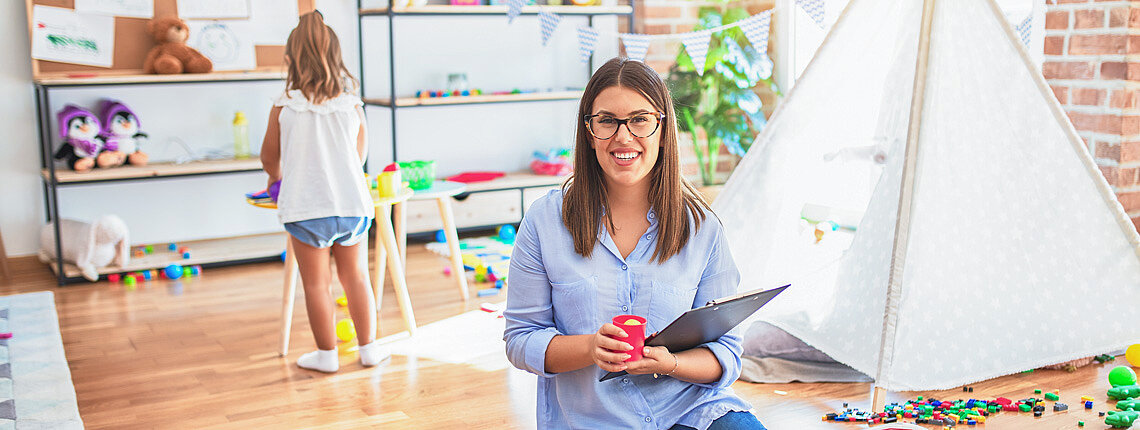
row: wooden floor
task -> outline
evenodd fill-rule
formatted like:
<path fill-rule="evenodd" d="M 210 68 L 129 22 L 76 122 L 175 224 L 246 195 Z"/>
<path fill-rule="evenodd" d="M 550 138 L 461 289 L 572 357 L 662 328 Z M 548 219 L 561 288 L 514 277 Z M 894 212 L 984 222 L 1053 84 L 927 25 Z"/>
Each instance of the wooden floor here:
<path fill-rule="evenodd" d="M 281 296 L 282 263 L 265 263 L 207 270 L 203 277 L 180 282 L 152 281 L 130 291 L 120 284 L 96 283 L 56 288 L 50 269 L 28 257 L 12 262 L 13 279 L 0 289 L 3 295 L 45 290 L 54 291 L 64 344 L 84 422 L 89 429 L 116 428 L 534 428 L 534 376 L 512 369 L 486 371 L 467 364 L 451 364 L 397 355 L 380 367 L 364 369 L 353 354 L 342 356 L 341 372 L 330 376 L 296 368 L 295 357 L 314 348 L 301 297 L 296 303 L 289 358 L 277 357 Z M 1030 398 L 1034 388 L 1059 389 L 1072 410 L 1035 419 L 1029 414 L 1001 413 L 983 427 L 998 429 L 1075 429 L 1082 419 L 1088 429 L 1107 428 L 1095 412 L 1111 409 L 1105 402 L 1108 370 L 1123 358 L 1107 365 L 1091 364 L 1073 373 L 1041 370 L 978 383 L 970 398 Z M 869 407 L 871 384 L 754 384 L 737 382 L 733 389 L 756 407 L 757 415 L 770 429 L 867 428 L 863 425 L 820 422 L 820 415 L 839 409 L 844 401 L 861 408 Z M 483 302 L 502 302 L 506 297 L 475 298 L 463 303 L 451 279 L 441 273 L 446 262 L 414 242 L 409 247 L 408 282 L 416 315 L 421 325 L 477 309 Z M 401 319 L 389 284 L 381 313 L 381 328 L 385 335 L 400 331 Z M 959 389 L 945 392 L 895 393 L 892 400 L 922 395 L 950 399 L 966 397 Z M 1093 395 L 1097 406 L 1089 412 L 1079 406 L 1080 395 Z"/>

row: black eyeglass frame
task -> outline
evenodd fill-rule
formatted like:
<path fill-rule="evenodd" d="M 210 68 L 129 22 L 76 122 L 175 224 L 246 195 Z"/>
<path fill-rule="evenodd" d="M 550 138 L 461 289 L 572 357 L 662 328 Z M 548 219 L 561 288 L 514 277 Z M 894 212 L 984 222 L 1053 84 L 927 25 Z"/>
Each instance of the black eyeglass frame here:
<path fill-rule="evenodd" d="M 649 112 L 634 115 L 624 119 L 613 118 L 618 124 L 613 133 L 607 137 L 601 137 L 594 133 L 590 124 L 592 118 L 600 116 L 609 116 L 611 115 L 602 114 L 584 115 L 583 120 L 588 132 L 595 138 L 604 140 L 609 139 L 615 136 L 622 125 L 625 125 L 630 134 L 635 137 L 642 138 L 646 138 L 651 136 L 658 131 L 667 114 L 659 112 Z M 628 123 L 632 118 L 645 114 L 651 114 L 657 117 L 658 123 L 653 131 L 644 136 L 639 136 L 633 132 Z"/>

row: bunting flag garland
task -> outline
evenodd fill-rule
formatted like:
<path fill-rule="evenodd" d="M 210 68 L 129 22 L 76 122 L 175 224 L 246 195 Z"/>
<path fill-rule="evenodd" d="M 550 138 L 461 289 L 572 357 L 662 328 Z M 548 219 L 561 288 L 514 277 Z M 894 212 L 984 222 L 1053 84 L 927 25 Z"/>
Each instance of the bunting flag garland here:
<path fill-rule="evenodd" d="M 592 27 L 582 26 L 578 26 L 578 35 L 580 59 L 583 63 L 588 62 L 597 45 L 598 39 L 598 31 Z"/>
<path fill-rule="evenodd" d="M 692 60 L 696 70 L 699 75 L 703 75 L 704 68 L 712 31 L 710 30 L 703 30 L 699 31 L 687 33 L 681 35 L 681 40 L 686 51 Z"/>
<path fill-rule="evenodd" d="M 795 2 L 809 15 L 820 28 L 824 28 L 824 17 L 825 13 L 824 4 L 824 0 L 796 0 Z"/>
<path fill-rule="evenodd" d="M 560 16 L 549 12 L 549 11 L 544 10 L 537 14 L 540 22 L 542 37 L 542 42 L 543 46 L 546 46 L 553 32 L 561 20 Z"/>
<path fill-rule="evenodd" d="M 1030 37 L 1032 26 L 1032 13 L 1024 19 L 1020 24 L 1015 27 L 1015 29 L 1020 39 L 1025 47 L 1029 48 L 1030 41 Z"/>
<path fill-rule="evenodd" d="M 649 36 L 641 34 L 621 34 L 620 36 L 625 48 L 626 57 L 633 60 L 645 62 L 644 61 L 646 57 L 650 42 Z"/>
<path fill-rule="evenodd" d="M 766 55 L 768 48 L 768 44 L 770 29 L 771 10 L 767 10 L 757 15 L 751 17 L 743 21 L 740 26 L 748 40 L 756 51 Z"/>
<path fill-rule="evenodd" d="M 513 20 L 519 16 L 522 8 L 526 1 L 527 0 L 508 0 L 508 10 L 507 14 L 508 18 L 508 23 L 513 23 Z"/>

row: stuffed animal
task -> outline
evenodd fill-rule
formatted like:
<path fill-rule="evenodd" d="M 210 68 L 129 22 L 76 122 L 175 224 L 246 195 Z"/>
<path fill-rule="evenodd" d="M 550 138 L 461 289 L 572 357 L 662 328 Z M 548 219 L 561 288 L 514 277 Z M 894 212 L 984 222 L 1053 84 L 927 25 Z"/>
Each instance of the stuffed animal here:
<path fill-rule="evenodd" d="M 151 20 L 148 24 L 148 30 L 156 44 L 149 53 L 144 64 L 145 73 L 156 74 L 207 73 L 212 70 L 212 62 L 205 56 L 184 43 L 189 39 L 189 30 L 185 22 L 175 17 L 165 17 Z"/>
<path fill-rule="evenodd" d="M 138 118 L 127 106 L 116 100 L 104 99 L 100 101 L 99 116 L 102 126 L 102 131 L 100 135 L 104 141 L 104 151 L 116 153 L 116 159 L 120 165 L 124 162 L 137 166 L 146 165 L 149 159 L 148 155 L 140 150 L 137 139 L 146 138 L 148 134 L 140 132 L 140 124 Z"/>
<path fill-rule="evenodd" d="M 99 279 L 98 268 L 113 264 L 124 268 L 129 262 L 129 245 L 128 230 L 122 219 L 114 215 L 104 215 L 93 223 L 64 219 L 60 223 L 61 247 L 64 261 L 76 265 L 82 273 L 83 277 L 93 282 Z M 41 228 L 41 243 L 40 260 L 44 262 L 55 260 L 54 229 L 51 222 Z"/>
<path fill-rule="evenodd" d="M 57 159 L 65 159 L 69 167 L 78 172 L 86 172 L 98 165 L 112 165 L 116 155 L 102 152 L 104 144 L 102 139 L 99 135 L 100 125 L 99 121 L 94 114 L 87 110 L 74 105 L 68 105 L 56 114 L 63 144 L 53 156 Z"/>

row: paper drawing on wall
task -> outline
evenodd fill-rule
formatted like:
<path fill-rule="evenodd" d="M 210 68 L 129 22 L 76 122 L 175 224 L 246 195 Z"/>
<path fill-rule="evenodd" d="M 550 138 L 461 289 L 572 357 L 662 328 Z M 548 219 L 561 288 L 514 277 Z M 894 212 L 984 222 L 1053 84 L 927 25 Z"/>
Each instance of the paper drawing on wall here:
<path fill-rule="evenodd" d="M 192 37 L 191 35 L 190 45 L 209 58 L 214 64 L 214 70 L 250 70 L 256 68 L 256 56 L 253 44 L 245 38 L 246 32 L 242 31 L 248 26 L 248 21 L 240 21 L 224 22 L 220 21 L 200 22 L 189 21 Z"/>
<path fill-rule="evenodd" d="M 69 10 L 51 7 L 35 6 L 33 10 L 33 39 L 32 56 L 36 59 L 106 67 L 111 67 L 114 41 L 114 18 L 109 16 L 79 14 Z"/>

